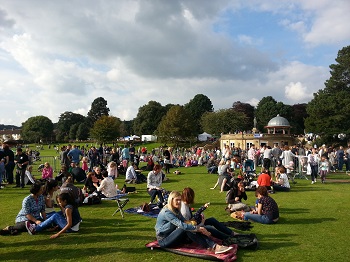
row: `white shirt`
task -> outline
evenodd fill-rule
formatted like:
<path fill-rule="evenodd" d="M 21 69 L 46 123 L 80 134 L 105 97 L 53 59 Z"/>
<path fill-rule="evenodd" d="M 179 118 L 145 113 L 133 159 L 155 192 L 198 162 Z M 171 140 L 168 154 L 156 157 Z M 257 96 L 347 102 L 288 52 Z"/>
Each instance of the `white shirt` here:
<path fill-rule="evenodd" d="M 125 180 L 130 180 L 137 179 L 136 173 L 135 170 L 133 166 L 129 166 L 127 169 L 126 173 L 126 177 Z"/>

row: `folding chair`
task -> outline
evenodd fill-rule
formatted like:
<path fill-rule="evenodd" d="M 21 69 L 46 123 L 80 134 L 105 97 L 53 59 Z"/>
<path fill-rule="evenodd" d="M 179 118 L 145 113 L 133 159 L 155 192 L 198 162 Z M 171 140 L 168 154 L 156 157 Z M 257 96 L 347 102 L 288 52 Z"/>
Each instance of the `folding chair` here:
<path fill-rule="evenodd" d="M 129 199 L 127 198 L 121 198 L 116 200 L 118 208 L 117 209 L 113 214 L 112 216 L 113 216 L 118 212 L 120 212 L 123 219 L 124 219 L 124 212 L 123 207 L 128 203 Z"/>

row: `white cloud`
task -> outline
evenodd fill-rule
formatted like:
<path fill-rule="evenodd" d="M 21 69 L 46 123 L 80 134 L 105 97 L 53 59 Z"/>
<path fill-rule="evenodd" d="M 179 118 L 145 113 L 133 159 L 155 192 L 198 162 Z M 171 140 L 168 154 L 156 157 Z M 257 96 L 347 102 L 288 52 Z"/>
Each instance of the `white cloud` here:
<path fill-rule="evenodd" d="M 305 42 L 311 45 L 350 40 L 348 30 L 343 30 L 349 18 L 344 17 L 347 1 L 334 2 L 323 0 L 318 6 L 315 1 L 255 1 L 136 1 L 84 1 L 83 7 L 80 2 L 45 1 L 31 0 L 26 1 L 4 0 L 0 12 L 0 88 L 2 95 L 0 103 L 7 105 L 10 100 L 15 110 L 2 110 L 0 123 L 19 124 L 31 116 L 46 115 L 56 123 L 61 112 L 70 111 L 86 115 L 93 100 L 101 96 L 106 99 L 112 115 L 128 120 L 136 116 L 138 108 L 152 99 L 163 104 L 185 104 L 198 93 L 203 93 L 211 99 L 215 109 L 231 107 L 235 100 L 255 104 L 264 96 L 272 95 L 275 99 L 286 103 L 307 102 L 311 94 L 324 87 L 323 83 L 329 76 L 327 68 L 309 65 L 283 57 L 274 57 L 264 51 L 265 38 L 257 38 L 250 32 L 234 35 L 214 31 L 214 24 L 222 22 L 223 13 L 232 9 L 238 16 L 241 9 L 248 8 L 273 14 L 283 14 L 286 18 L 279 24 L 304 37 Z M 297 89 L 304 96 L 292 94 Z M 330 19 L 327 8 L 333 16 L 340 16 Z M 339 27 L 343 34 L 337 33 Z"/>
<path fill-rule="evenodd" d="M 301 101 L 306 99 L 308 100 L 312 99 L 313 95 L 312 93 L 308 92 L 307 87 L 303 86 L 302 83 L 298 82 L 294 83 L 295 82 L 291 82 L 286 86 L 285 87 L 285 92 L 286 98 L 287 98 L 292 101 Z"/>

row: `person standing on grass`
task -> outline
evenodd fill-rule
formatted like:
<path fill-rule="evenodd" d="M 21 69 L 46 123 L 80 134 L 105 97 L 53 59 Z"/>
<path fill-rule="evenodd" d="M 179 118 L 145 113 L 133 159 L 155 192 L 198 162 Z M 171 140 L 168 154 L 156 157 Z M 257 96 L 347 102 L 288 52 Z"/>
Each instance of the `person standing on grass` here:
<path fill-rule="evenodd" d="M 28 163 L 29 165 L 29 160 L 27 155 L 24 152 L 23 154 L 22 148 L 17 148 L 17 153 L 15 157 L 14 161 L 16 165 L 16 186 L 14 187 L 19 187 L 24 188 L 25 184 L 25 174 Z"/>
<path fill-rule="evenodd" d="M 71 162 L 73 162 L 78 166 L 79 166 L 80 160 L 80 156 L 84 157 L 83 156 L 82 151 L 78 149 L 76 145 L 73 145 L 73 146 L 72 150 L 69 151 L 67 155 L 71 160 Z"/>
<path fill-rule="evenodd" d="M 63 213 L 56 213 L 46 220 L 39 224 L 33 224 L 29 221 L 26 221 L 25 224 L 27 230 L 30 235 L 40 232 L 55 225 L 60 231 L 50 236 L 51 239 L 57 238 L 66 232 L 75 232 L 79 231 L 79 226 L 82 220 L 79 212 L 74 200 L 69 193 L 62 193 L 57 196 L 57 200 L 62 212 Z"/>
<path fill-rule="evenodd" d="M 68 156 L 69 151 L 70 153 L 71 148 L 71 144 L 68 144 L 67 147 L 62 147 L 61 150 L 62 150 L 61 157 L 61 165 L 65 165 L 67 168 L 68 169 L 70 165 L 71 162 Z"/>
<path fill-rule="evenodd" d="M 321 182 L 325 184 L 326 176 L 328 173 L 330 167 L 328 166 L 330 166 L 329 162 L 325 156 L 323 156 L 322 155 L 320 164 L 319 166 L 320 170 L 320 174 Z"/>
<path fill-rule="evenodd" d="M 311 183 L 313 184 L 317 182 L 318 166 L 318 164 L 319 160 L 318 155 L 315 148 L 312 148 L 312 152 L 309 154 L 308 155 L 308 163 L 310 167 L 311 171 L 311 178 L 312 182 Z"/>
<path fill-rule="evenodd" d="M 5 158 L 6 162 L 5 160 L 6 179 L 8 183 L 9 184 L 13 184 L 13 173 L 15 165 L 14 160 L 14 156 L 15 158 L 13 151 L 10 149 L 8 144 L 3 144 L 3 149 Z"/>

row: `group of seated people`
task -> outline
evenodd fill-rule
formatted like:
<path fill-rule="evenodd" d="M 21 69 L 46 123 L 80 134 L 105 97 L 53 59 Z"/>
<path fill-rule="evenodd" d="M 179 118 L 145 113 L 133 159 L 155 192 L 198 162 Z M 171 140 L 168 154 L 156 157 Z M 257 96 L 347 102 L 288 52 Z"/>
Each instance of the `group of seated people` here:
<path fill-rule="evenodd" d="M 42 231 L 48 229 L 55 232 L 50 238 L 56 238 L 67 232 L 78 232 L 80 223 L 82 220 L 78 208 L 77 200 L 75 194 L 74 186 L 72 183 L 72 177 L 69 177 L 59 190 L 57 181 L 53 179 L 48 179 L 44 185 L 41 181 L 36 181 L 31 185 L 30 194 L 23 199 L 22 207 L 15 219 L 16 224 L 12 226 L 8 226 L 0 231 L 1 235 L 9 234 L 14 235 L 20 232 L 27 232 L 31 235 Z M 58 212 L 55 210 L 57 206 L 61 209 Z"/>

